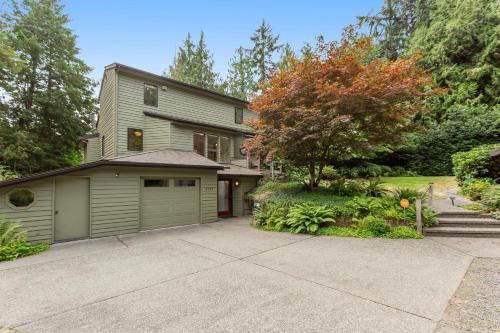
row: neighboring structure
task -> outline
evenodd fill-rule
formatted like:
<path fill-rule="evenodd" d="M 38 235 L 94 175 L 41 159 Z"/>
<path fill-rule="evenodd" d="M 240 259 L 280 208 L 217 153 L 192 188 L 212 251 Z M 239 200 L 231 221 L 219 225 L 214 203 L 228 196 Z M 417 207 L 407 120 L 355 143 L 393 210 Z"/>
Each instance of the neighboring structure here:
<path fill-rule="evenodd" d="M 86 162 L 79 166 L 60 169 L 0 183 L 0 215 L 21 220 L 30 240 L 52 242 L 83 238 L 108 236 L 158 228 L 215 221 L 220 216 L 239 216 L 249 213 L 250 205 L 244 194 L 253 188 L 261 175 L 256 162 L 241 153 L 240 144 L 253 133 L 244 123 L 253 117 L 245 101 L 196 87 L 119 64 L 106 66 L 99 96 L 100 110 L 95 132 L 81 138 Z"/>

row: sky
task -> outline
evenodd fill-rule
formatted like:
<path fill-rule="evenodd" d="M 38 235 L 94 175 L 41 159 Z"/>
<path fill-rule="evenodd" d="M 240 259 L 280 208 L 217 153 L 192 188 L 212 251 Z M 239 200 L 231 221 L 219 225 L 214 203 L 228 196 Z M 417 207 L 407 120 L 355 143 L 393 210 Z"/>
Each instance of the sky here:
<path fill-rule="evenodd" d="M 61 0 L 71 21 L 69 26 L 78 37 L 77 44 L 81 51 L 80 57 L 93 68 L 91 78 L 100 81 L 105 65 L 117 62 L 161 75 L 171 63 L 176 51 L 189 32 L 198 40 L 200 31 L 204 31 L 208 48 L 212 52 L 215 63 L 215 70 L 225 77 L 229 61 L 239 46 L 250 48 L 250 36 L 264 18 L 271 26 L 274 33 L 280 34 L 280 43 L 288 42 L 298 51 L 305 42 L 313 43 L 317 35 L 323 35 L 328 40 L 339 39 L 343 27 L 356 22 L 356 17 L 375 12 L 381 7 L 383 0 L 332 0 L 328 1 L 260 0 L 205 0 Z"/>

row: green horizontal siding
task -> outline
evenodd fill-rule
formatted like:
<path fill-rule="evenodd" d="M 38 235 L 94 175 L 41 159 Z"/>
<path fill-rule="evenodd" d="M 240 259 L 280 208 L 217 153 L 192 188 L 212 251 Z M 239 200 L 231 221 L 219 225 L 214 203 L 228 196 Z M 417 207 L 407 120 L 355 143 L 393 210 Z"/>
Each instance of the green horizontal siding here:
<path fill-rule="evenodd" d="M 22 229 L 27 231 L 28 240 L 34 242 L 52 242 L 53 236 L 53 202 L 54 198 L 53 187 L 53 178 L 23 184 L 0 190 L 0 215 L 10 219 L 20 220 Z M 7 194 L 15 188 L 27 188 L 33 191 L 35 195 L 35 201 L 33 205 L 27 209 L 19 208 L 13 208 L 7 204 Z"/>

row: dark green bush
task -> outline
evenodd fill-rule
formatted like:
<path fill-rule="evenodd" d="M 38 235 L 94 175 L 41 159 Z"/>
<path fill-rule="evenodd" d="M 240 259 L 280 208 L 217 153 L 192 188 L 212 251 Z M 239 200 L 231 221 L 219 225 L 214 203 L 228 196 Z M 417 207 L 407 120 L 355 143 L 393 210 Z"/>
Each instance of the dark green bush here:
<path fill-rule="evenodd" d="M 500 185 L 493 185 L 486 189 L 482 192 L 481 204 L 491 211 L 500 210 Z"/>
<path fill-rule="evenodd" d="M 391 231 L 391 227 L 388 222 L 381 218 L 370 215 L 358 221 L 357 226 L 359 229 L 364 230 L 371 232 L 375 236 L 381 236 L 386 234 Z"/>
<path fill-rule="evenodd" d="M 500 148 L 500 144 L 489 144 L 487 145 L 482 145 L 465 152 L 456 153 L 452 156 L 453 166 L 453 171 L 459 185 L 462 185 L 467 180 L 479 178 L 486 178 L 495 179 L 500 177 L 498 173 L 498 167 L 495 163 L 494 159 L 491 158 L 490 153 L 494 148 Z"/>
<path fill-rule="evenodd" d="M 483 192 L 492 186 L 492 181 L 489 179 L 466 179 L 462 184 L 461 189 L 461 193 L 468 197 L 472 200 L 476 201 L 481 199 L 483 195 Z"/>
<path fill-rule="evenodd" d="M 392 195 L 395 201 L 400 202 L 400 200 L 405 199 L 409 200 L 410 203 L 414 203 L 417 198 L 421 199 L 424 201 L 426 199 L 426 195 L 423 193 L 417 190 L 408 188 L 398 187 L 392 190 Z"/>
<path fill-rule="evenodd" d="M 381 197 L 386 193 L 388 192 L 383 182 L 379 179 L 370 179 L 369 181 L 365 183 L 364 187 L 365 195 L 372 197 Z"/>
<path fill-rule="evenodd" d="M 31 245 L 26 241 L 26 231 L 19 231 L 20 226 L 17 222 L 0 217 L 0 261 L 13 260 L 22 257 L 27 256 L 41 252 L 47 249 L 50 245 L 46 244 Z"/>

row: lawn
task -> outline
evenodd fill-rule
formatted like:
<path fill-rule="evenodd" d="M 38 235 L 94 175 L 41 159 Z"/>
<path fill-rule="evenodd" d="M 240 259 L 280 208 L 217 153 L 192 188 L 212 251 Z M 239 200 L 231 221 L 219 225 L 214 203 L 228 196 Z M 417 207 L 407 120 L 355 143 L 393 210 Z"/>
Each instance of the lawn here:
<path fill-rule="evenodd" d="M 446 198 L 447 196 L 446 192 L 454 188 L 458 188 L 458 184 L 453 176 L 417 176 L 413 177 L 381 177 L 381 181 L 385 183 L 388 188 L 403 187 L 414 189 L 421 191 L 425 191 L 427 187 L 430 182 L 434 183 L 434 194 L 436 198 L 442 197 Z"/>

